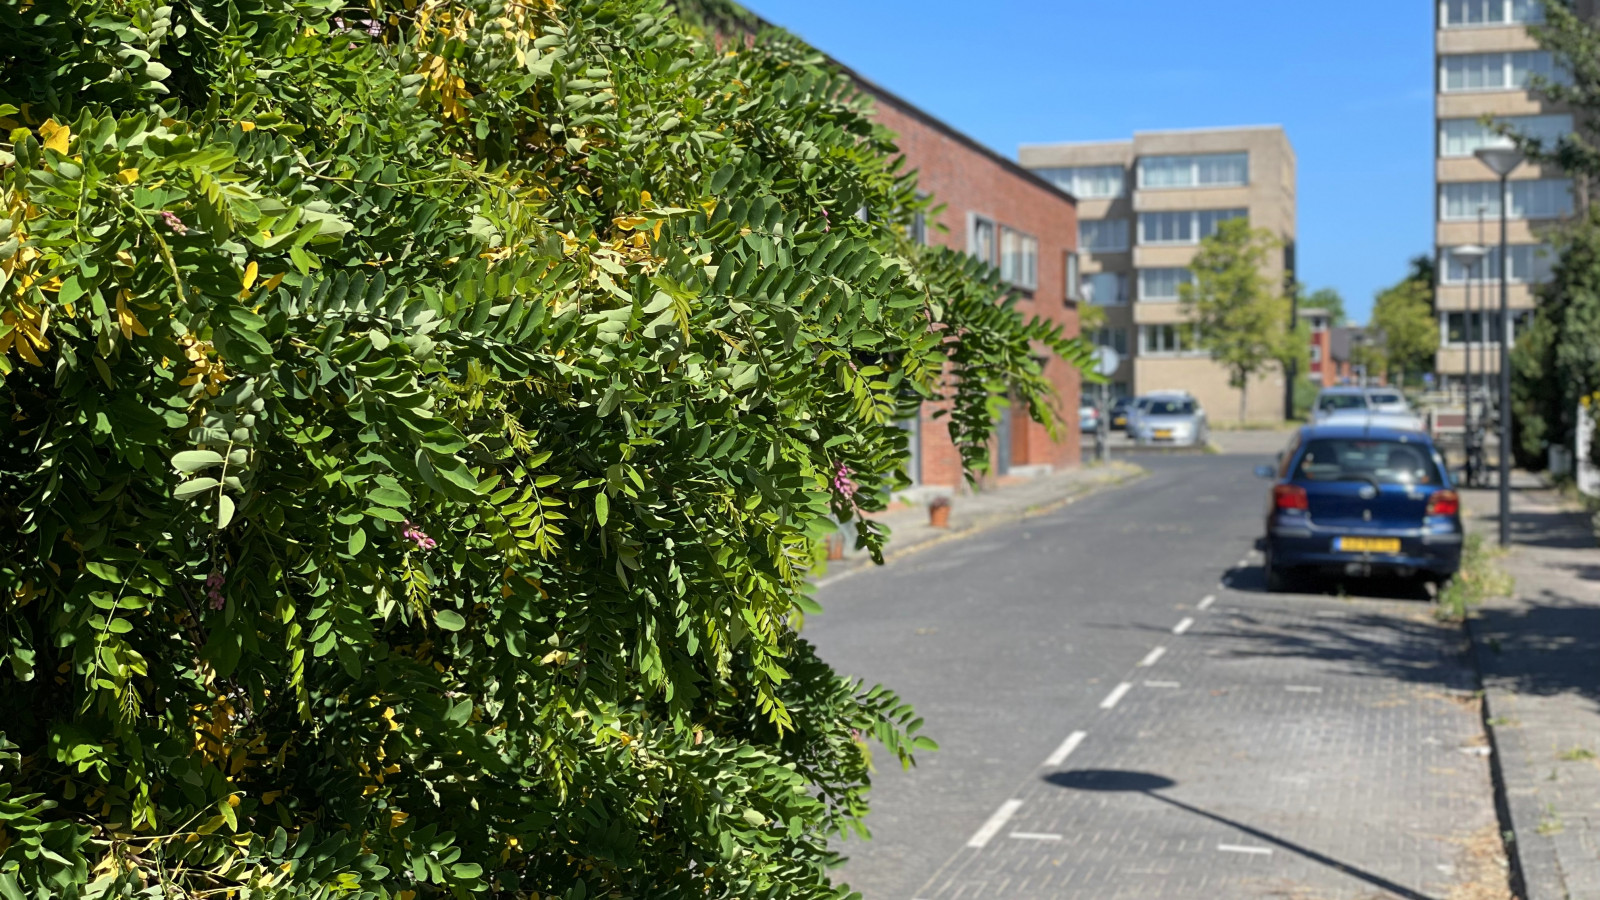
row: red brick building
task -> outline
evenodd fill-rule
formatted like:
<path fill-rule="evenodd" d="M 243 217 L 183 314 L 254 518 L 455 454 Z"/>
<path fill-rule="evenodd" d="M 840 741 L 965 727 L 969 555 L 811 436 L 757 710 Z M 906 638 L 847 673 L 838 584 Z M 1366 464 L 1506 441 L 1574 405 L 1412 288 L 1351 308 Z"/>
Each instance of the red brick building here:
<path fill-rule="evenodd" d="M 945 206 L 937 227 L 922 228 L 926 241 L 977 255 L 996 265 L 1025 298 L 1017 307 L 1026 316 L 1038 315 L 1061 323 L 1069 336 L 1078 335 L 1076 276 L 1077 211 L 1074 197 L 895 95 L 841 66 L 876 103 L 875 119 L 897 135 L 897 145 L 918 175 L 919 187 Z M 1052 355 L 1045 370 L 1057 391 L 1062 423 L 1056 442 L 1020 408 L 1007 412 L 995 450 L 995 475 L 1037 474 L 1080 464 L 1080 437 L 1077 418 L 1081 379 L 1076 369 Z M 915 428 L 913 477 L 927 489 L 958 488 L 963 482 L 958 454 L 948 436 L 946 419 L 933 417 L 939 404 L 927 404 Z"/>

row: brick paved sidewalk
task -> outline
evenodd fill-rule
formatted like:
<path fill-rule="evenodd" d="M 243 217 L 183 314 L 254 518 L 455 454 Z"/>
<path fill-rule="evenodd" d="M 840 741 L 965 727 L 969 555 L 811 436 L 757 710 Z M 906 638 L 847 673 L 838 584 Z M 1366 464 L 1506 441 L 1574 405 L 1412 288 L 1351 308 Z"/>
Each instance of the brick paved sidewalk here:
<path fill-rule="evenodd" d="M 1575 900 L 1600 897 L 1600 693 L 1600 555 L 1584 515 L 1526 475 L 1513 482 L 1512 526 L 1515 549 L 1502 563 L 1516 579 L 1515 597 L 1488 602 L 1469 623 L 1486 692 L 1486 713 L 1495 744 L 1527 900 Z M 1495 496 L 1487 490 L 1467 494 L 1468 527 L 1491 537 L 1497 527 Z"/>
<path fill-rule="evenodd" d="M 1130 463 L 1115 460 L 1103 465 L 1089 465 L 1024 479 L 1012 479 L 976 492 L 956 495 L 952 499 L 949 528 L 930 527 L 926 503 L 897 504 L 875 518 L 888 526 L 893 533 L 884 558 L 890 560 L 923 550 L 948 540 L 969 535 L 994 526 L 1042 514 L 1101 490 L 1121 484 L 1145 474 L 1145 470 Z M 854 548 L 854 535 L 852 531 L 847 535 L 844 559 L 829 562 L 824 582 L 850 574 L 872 564 L 869 556 Z"/>

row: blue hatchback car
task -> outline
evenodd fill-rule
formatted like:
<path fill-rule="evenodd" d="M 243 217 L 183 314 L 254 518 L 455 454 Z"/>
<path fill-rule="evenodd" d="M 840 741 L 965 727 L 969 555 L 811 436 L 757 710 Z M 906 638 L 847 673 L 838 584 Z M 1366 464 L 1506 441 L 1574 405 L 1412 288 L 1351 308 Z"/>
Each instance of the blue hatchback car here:
<path fill-rule="evenodd" d="M 1274 480 L 1266 522 L 1265 570 L 1268 590 L 1282 590 L 1288 576 L 1306 569 L 1332 570 L 1355 576 L 1382 572 L 1444 583 L 1459 569 L 1463 538 L 1459 497 L 1450 483 L 1446 464 L 1428 436 L 1422 432 L 1351 423 L 1304 426 L 1281 455 L 1277 466 L 1258 466 L 1257 474 Z"/>

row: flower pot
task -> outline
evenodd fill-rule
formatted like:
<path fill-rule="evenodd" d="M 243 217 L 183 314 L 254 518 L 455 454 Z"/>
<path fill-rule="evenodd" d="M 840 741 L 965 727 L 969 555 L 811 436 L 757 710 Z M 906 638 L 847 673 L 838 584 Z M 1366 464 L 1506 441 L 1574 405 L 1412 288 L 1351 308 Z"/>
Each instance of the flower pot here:
<path fill-rule="evenodd" d="M 838 561 L 844 559 L 845 544 L 843 535 L 835 534 L 827 537 L 827 559 L 830 561 Z"/>
<path fill-rule="evenodd" d="M 951 507 L 948 502 L 941 504 L 937 503 L 929 506 L 929 523 L 931 527 L 940 528 L 948 528 Z"/>

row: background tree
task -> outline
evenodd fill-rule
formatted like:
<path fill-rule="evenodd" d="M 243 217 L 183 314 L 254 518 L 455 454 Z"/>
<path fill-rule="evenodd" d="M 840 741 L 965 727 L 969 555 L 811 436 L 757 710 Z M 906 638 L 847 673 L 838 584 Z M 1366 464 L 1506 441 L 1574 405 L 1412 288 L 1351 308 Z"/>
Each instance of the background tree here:
<path fill-rule="evenodd" d="M 1280 365 L 1308 352 L 1302 331 L 1289 328 L 1289 301 L 1261 271 L 1269 253 L 1280 245 L 1265 229 L 1251 229 L 1245 219 L 1233 219 L 1222 223 L 1213 235 L 1205 239 L 1190 266 L 1192 281 L 1179 287 L 1184 311 L 1198 326 L 1198 345 L 1228 370 L 1230 385 L 1240 391 L 1239 420 L 1245 421 L 1249 381 L 1272 365 Z"/>
<path fill-rule="evenodd" d="M 1600 28 L 1570 0 L 1551 0 L 1545 3 L 1545 21 L 1529 30 L 1569 77 L 1560 82 L 1536 77 L 1533 87 L 1552 100 L 1566 104 L 1574 118 L 1574 131 L 1552 145 L 1505 128 L 1533 159 L 1558 165 L 1572 178 L 1580 215 L 1570 228 L 1554 230 L 1554 244 L 1558 254 L 1551 281 L 1538 289 L 1539 307 L 1532 324 L 1518 335 L 1513 357 L 1513 408 L 1520 462 L 1542 467 L 1548 445 L 1571 445 L 1578 401 L 1600 386 L 1600 302 L 1595 292 L 1600 288 L 1600 223 L 1590 203 L 1600 171 L 1600 153 L 1592 139 L 1600 130 Z"/>
<path fill-rule="evenodd" d="M 856 520 L 862 545 L 878 556 L 884 533 L 866 516 L 906 482 L 904 417 L 952 385 L 951 435 L 969 466 L 982 465 L 999 394 L 1053 423 L 1040 349 L 1083 360 L 1084 349 L 1047 323 L 1021 319 L 993 269 L 949 250 L 911 246 L 904 233 L 923 202 L 847 79 L 781 33 L 725 53 L 654 0 L 576 0 L 561 4 L 441 0 L 384 8 L 326 0 L 40 0 L 0 11 L 0 438 L 0 898 L 199 898 L 834 898 L 829 840 L 864 831 L 870 738 L 899 763 L 931 745 L 894 694 L 835 674 L 800 635 L 812 547 L 841 520 Z"/>
<path fill-rule="evenodd" d="M 1433 311 L 1433 264 L 1427 256 L 1418 256 L 1411 261 L 1411 270 L 1403 280 L 1377 294 L 1368 328 L 1382 348 L 1382 359 L 1386 369 L 1395 372 L 1397 382 L 1403 386 L 1408 375 L 1432 369 L 1439 341 L 1438 321 Z"/>
<path fill-rule="evenodd" d="M 1337 327 L 1345 325 L 1347 320 L 1347 314 L 1342 296 L 1337 289 L 1330 287 L 1322 287 L 1308 294 L 1302 294 L 1298 305 L 1302 311 L 1310 309 L 1322 309 L 1328 311 L 1330 326 Z"/>
<path fill-rule="evenodd" d="M 1547 446 L 1571 444 L 1579 401 L 1600 389 L 1600 210 L 1590 209 L 1581 222 L 1556 235 L 1557 256 L 1550 281 L 1539 288 L 1540 304 L 1531 326 L 1518 335 L 1513 355 L 1513 408 L 1518 429 L 1517 448 L 1524 464 L 1543 465 Z"/>

